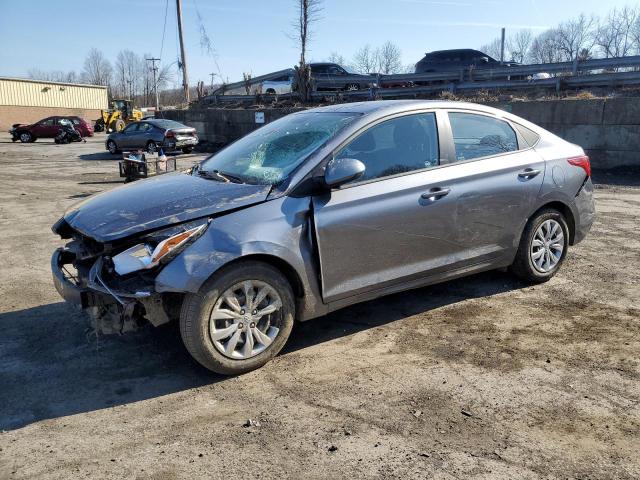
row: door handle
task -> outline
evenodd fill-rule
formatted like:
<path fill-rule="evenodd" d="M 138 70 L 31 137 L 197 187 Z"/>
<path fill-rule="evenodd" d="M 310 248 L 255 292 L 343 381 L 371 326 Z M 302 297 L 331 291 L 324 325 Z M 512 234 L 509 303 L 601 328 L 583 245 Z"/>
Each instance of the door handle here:
<path fill-rule="evenodd" d="M 436 187 L 426 192 L 421 194 L 421 199 L 426 200 L 430 200 L 434 201 L 443 197 L 450 193 L 450 188 L 444 188 Z"/>
<path fill-rule="evenodd" d="M 526 169 L 518 174 L 518 177 L 526 179 L 533 178 L 541 173 L 541 170 L 536 169 L 526 168 Z"/>

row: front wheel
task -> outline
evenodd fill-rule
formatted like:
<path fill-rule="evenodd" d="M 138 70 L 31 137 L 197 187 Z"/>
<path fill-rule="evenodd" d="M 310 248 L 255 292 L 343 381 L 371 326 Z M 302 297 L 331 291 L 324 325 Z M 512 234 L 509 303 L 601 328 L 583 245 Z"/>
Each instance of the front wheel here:
<path fill-rule="evenodd" d="M 116 144 L 113 140 L 109 140 L 107 143 L 107 149 L 110 153 L 115 155 L 116 154 L 118 153 L 118 148 Z"/>
<path fill-rule="evenodd" d="M 292 289 L 284 275 L 274 267 L 261 262 L 243 262 L 227 268 L 207 281 L 197 294 L 187 294 L 183 303 L 180 318 L 181 337 L 189 353 L 203 366 L 214 372 L 227 375 L 241 374 L 261 367 L 282 349 L 288 338 L 294 323 L 295 307 Z"/>
<path fill-rule="evenodd" d="M 356 91 L 360 89 L 360 85 L 358 84 L 352 83 L 354 84 L 347 84 L 344 89 L 346 91 Z"/>
<path fill-rule="evenodd" d="M 29 143 L 33 141 L 33 137 L 31 133 L 27 132 L 21 132 L 19 136 L 21 142 L 24 143 Z"/>
<path fill-rule="evenodd" d="M 537 283 L 546 282 L 556 274 L 564 260 L 568 248 L 569 232 L 566 220 L 563 214 L 554 209 L 544 209 L 537 213 L 527 224 L 523 233 L 515 259 L 511 267 L 512 272 L 520 278 L 528 282 Z"/>

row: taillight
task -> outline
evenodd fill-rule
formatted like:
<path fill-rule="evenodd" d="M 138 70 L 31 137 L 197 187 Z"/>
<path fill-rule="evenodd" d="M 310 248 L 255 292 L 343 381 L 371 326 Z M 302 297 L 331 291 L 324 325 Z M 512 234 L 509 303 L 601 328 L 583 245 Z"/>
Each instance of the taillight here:
<path fill-rule="evenodd" d="M 590 160 L 587 155 L 581 155 L 583 156 L 574 157 L 567 159 L 568 163 L 572 165 L 577 166 L 583 169 L 588 177 L 591 177 L 591 169 Z"/>
<path fill-rule="evenodd" d="M 168 138 L 174 138 L 176 137 L 175 132 L 169 130 L 165 133 L 165 137 Z"/>

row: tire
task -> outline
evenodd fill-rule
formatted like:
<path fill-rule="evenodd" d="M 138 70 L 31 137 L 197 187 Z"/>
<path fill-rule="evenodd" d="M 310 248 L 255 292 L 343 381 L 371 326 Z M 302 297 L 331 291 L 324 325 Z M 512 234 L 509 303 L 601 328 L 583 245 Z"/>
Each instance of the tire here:
<path fill-rule="evenodd" d="M 354 84 L 349 84 L 345 85 L 344 90 L 347 91 L 356 91 L 360 89 L 360 85 L 358 84 L 352 83 Z"/>
<path fill-rule="evenodd" d="M 104 129 L 104 121 L 100 120 L 98 120 L 94 125 L 94 132 L 99 133 L 97 132 L 102 132 Z"/>
<path fill-rule="evenodd" d="M 113 121 L 112 121 L 110 125 L 110 128 L 112 132 L 120 132 L 124 129 L 126 125 L 124 121 L 121 119 L 117 119 Z"/>
<path fill-rule="evenodd" d="M 34 141 L 34 139 L 33 135 L 29 132 L 22 132 L 19 134 L 19 138 L 22 143 L 30 143 Z"/>
<path fill-rule="evenodd" d="M 119 150 L 116 144 L 113 140 L 109 140 L 107 143 L 107 149 L 109 152 L 110 153 L 114 155 L 119 153 Z"/>
<path fill-rule="evenodd" d="M 153 141 L 149 141 L 146 146 L 146 148 L 145 148 L 147 152 L 152 154 L 158 152 L 158 148 L 156 143 Z"/>
<path fill-rule="evenodd" d="M 530 219 L 523 232 L 514 262 L 511 266 L 511 271 L 519 278 L 530 283 L 542 283 L 551 279 L 557 272 L 565 259 L 568 248 L 569 230 L 564 215 L 555 209 L 543 209 Z M 555 230 L 556 236 L 549 236 L 549 242 L 544 234 L 545 229 L 544 225 L 557 225 Z M 562 240 L 558 240 L 557 227 L 561 228 Z M 542 252 L 536 261 L 534 258 L 538 252 Z M 561 252 L 557 249 L 559 245 L 563 246 Z M 543 269 L 536 263 L 542 262 Z"/>
<path fill-rule="evenodd" d="M 267 89 L 265 93 L 271 95 L 275 95 L 276 93 L 276 91 L 274 89 L 270 88 L 268 89 Z"/>
<path fill-rule="evenodd" d="M 203 285 L 198 293 L 185 295 L 180 316 L 180 326 L 181 336 L 186 348 L 196 361 L 209 370 L 224 375 L 235 375 L 244 373 L 261 367 L 279 353 L 289 337 L 295 319 L 295 305 L 293 293 L 290 285 L 282 273 L 270 265 L 261 262 L 247 261 L 232 265 L 217 273 Z M 233 313 L 241 318 L 231 319 L 227 317 L 210 322 L 210 317 L 218 305 L 226 305 L 222 296 L 247 280 L 257 286 L 252 290 L 254 299 L 264 286 L 268 286 L 274 294 L 270 294 L 260 301 L 272 305 L 274 297 L 279 297 L 280 305 L 279 309 L 258 319 L 242 317 L 241 312 Z M 267 347 L 259 341 L 253 340 L 251 352 L 258 351 L 242 358 L 242 353 L 246 347 L 246 330 L 255 323 L 255 327 L 251 330 L 260 329 L 263 337 L 274 332 L 270 329 L 276 326 L 278 329 Z M 225 338 L 215 343 L 210 332 L 217 328 L 218 322 L 223 322 L 217 332 L 230 328 L 226 324 L 234 324 L 236 331 L 227 341 L 226 348 L 237 333 L 238 337 L 231 350 L 231 356 L 223 353 Z M 236 307 L 246 306 L 246 299 L 239 299 L 232 293 L 236 300 Z M 259 308 L 265 308 L 265 304 L 261 302 L 254 312 Z M 242 334 L 237 331 L 238 325 L 243 327 Z M 259 338 L 257 333 L 250 338 Z M 225 311 L 230 311 L 229 303 Z M 231 357 L 238 354 L 238 358 Z"/>
<path fill-rule="evenodd" d="M 182 147 L 182 152 L 186 154 L 188 154 L 192 152 L 193 151 L 193 147 L 184 147 L 183 149 Z"/>

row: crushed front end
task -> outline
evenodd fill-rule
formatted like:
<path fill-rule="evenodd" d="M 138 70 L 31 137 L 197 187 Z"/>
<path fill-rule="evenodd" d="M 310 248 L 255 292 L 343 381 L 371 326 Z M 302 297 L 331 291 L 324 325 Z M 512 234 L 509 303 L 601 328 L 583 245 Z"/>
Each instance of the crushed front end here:
<path fill-rule="evenodd" d="M 207 228 L 209 219 L 201 219 L 111 242 L 101 243 L 75 230 L 62 217 L 52 228 L 53 232 L 70 241 L 65 246 L 54 251 L 51 262 L 54 285 L 63 299 L 83 309 L 89 316 L 93 328 L 101 334 L 122 333 L 135 330 L 146 321 L 158 326 L 178 316 L 183 296 L 178 293 L 160 293 L 155 291 L 155 278 L 166 264 L 200 236 Z"/>

